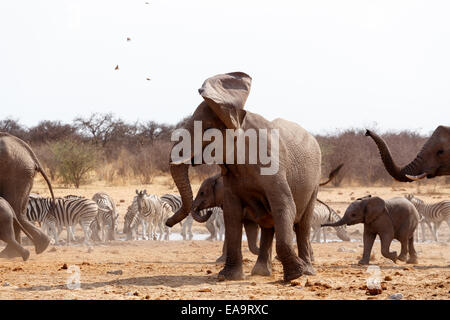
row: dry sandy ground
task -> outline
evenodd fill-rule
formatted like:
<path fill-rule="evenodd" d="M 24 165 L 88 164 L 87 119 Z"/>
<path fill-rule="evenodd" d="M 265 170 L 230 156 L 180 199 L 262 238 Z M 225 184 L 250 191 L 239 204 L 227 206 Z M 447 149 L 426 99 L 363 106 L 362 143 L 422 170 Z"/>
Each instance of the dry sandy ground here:
<path fill-rule="evenodd" d="M 115 241 L 105 245 L 97 244 L 92 247 L 82 246 L 51 246 L 42 255 L 35 255 L 33 247 L 27 246 L 32 253 L 29 261 L 23 262 L 19 259 L 8 260 L 0 259 L 0 299 L 383 299 L 395 293 L 403 293 L 403 299 L 450 299 L 450 242 L 446 242 L 450 235 L 447 225 L 442 225 L 439 233 L 440 242 L 418 243 L 419 265 L 408 265 L 401 262 L 394 264 L 381 256 L 379 242 L 375 243 L 373 250 L 374 258 L 371 263 L 381 268 L 380 278 L 384 289 L 379 295 L 371 296 L 366 294 L 366 281 L 372 275 L 367 272 L 367 266 L 358 266 L 357 262 L 362 253 L 361 226 L 353 226 L 348 229 L 353 241 L 347 242 L 313 243 L 315 258 L 314 265 L 318 274 L 314 276 L 304 276 L 290 283 L 283 283 L 282 265 L 277 261 L 273 262 L 273 273 L 271 277 L 249 276 L 257 257 L 249 252 L 245 241 L 243 247 L 245 281 L 218 281 L 217 276 L 223 265 L 214 263 L 221 251 L 222 241 Z M 450 188 L 406 186 L 401 185 L 397 187 L 375 188 L 322 188 L 319 197 L 342 213 L 354 197 L 370 194 L 388 198 L 421 191 L 420 198 L 432 202 L 450 198 Z M 97 191 L 105 191 L 111 194 L 119 205 L 118 210 L 123 215 L 133 196 L 135 189 L 146 188 L 148 192 L 160 195 L 167 192 L 176 192 L 171 184 L 161 177 L 150 186 L 135 186 L 109 187 L 98 184 L 77 190 L 59 188 L 55 190 L 56 195 L 77 194 L 90 197 Z M 66 284 L 74 274 L 68 272 L 72 265 L 80 267 L 81 288 L 73 290 L 68 289 Z M 33 191 L 47 194 L 44 186 L 38 183 Z M 206 232 L 205 227 L 195 224 L 194 232 Z M 400 245 L 395 241 L 390 248 L 399 252 Z M 118 271 L 122 274 L 112 274 L 107 271 Z M 195 184 L 194 191 L 199 187 Z"/>

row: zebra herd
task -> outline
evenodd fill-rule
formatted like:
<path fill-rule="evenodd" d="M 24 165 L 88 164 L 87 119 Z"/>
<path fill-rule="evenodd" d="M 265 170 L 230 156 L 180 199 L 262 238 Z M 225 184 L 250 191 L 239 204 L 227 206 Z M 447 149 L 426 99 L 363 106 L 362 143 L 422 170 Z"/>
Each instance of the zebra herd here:
<path fill-rule="evenodd" d="M 30 195 L 25 217 L 29 220 L 38 223 L 45 232 L 53 239 L 55 243 L 59 243 L 59 236 L 65 227 L 67 234 L 66 245 L 75 241 L 74 227 L 80 225 L 84 234 L 84 244 L 90 244 L 92 240 L 104 242 L 116 239 L 115 235 L 118 231 L 118 223 L 119 217 L 114 200 L 107 194 L 103 192 L 98 192 L 90 199 L 73 195 L 69 195 L 62 198 L 56 198 L 54 203 L 51 198 L 45 198 L 35 194 Z M 153 194 L 147 194 L 147 190 L 137 191 L 124 217 L 124 223 L 122 233 L 126 235 L 126 240 L 139 240 L 139 229 L 144 240 L 169 240 L 170 230 L 165 224 L 167 219 L 183 205 L 179 194 L 165 194 L 160 197 Z M 425 241 L 425 223 L 430 230 L 434 240 L 438 242 L 437 231 L 442 222 L 446 222 L 450 229 L 450 201 L 443 201 L 433 204 L 427 204 L 411 194 L 404 196 L 414 204 L 421 216 L 422 241 Z M 317 199 L 311 223 L 312 231 L 311 241 L 321 242 L 321 233 L 326 243 L 326 228 L 321 228 L 321 224 L 337 222 L 341 217 L 330 206 Z M 212 210 L 212 215 L 205 225 L 211 235 L 206 240 L 224 240 L 225 228 L 222 208 L 218 207 L 203 210 Z M 192 228 L 193 217 L 189 215 L 181 225 L 181 235 L 184 240 L 193 240 Z M 334 227 L 337 237 L 344 241 L 351 241 L 344 226 Z M 420 237 L 417 229 L 416 239 Z"/>

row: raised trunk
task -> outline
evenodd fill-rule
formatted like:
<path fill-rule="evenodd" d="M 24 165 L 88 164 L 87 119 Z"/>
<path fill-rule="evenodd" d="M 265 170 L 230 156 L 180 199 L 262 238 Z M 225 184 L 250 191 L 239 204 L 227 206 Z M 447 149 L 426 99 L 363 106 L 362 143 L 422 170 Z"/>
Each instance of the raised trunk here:
<path fill-rule="evenodd" d="M 204 216 L 200 215 L 200 211 L 198 210 L 193 210 L 193 211 L 191 214 L 195 221 L 200 222 L 198 223 L 203 223 L 207 221 L 208 221 L 212 214 L 213 213 L 212 210 L 207 210 L 207 212 Z"/>
<path fill-rule="evenodd" d="M 170 165 L 170 171 L 173 179 L 182 199 L 182 207 L 171 217 L 167 220 L 166 225 L 170 227 L 180 222 L 187 217 L 191 210 L 193 199 L 193 195 L 189 179 L 189 173 L 188 175 L 189 165 L 187 164 L 180 164 L 176 165 Z"/>
<path fill-rule="evenodd" d="M 421 160 L 420 154 L 410 163 L 402 168 L 398 167 L 393 160 L 389 149 L 386 143 L 381 137 L 374 133 L 369 130 L 368 129 L 364 135 L 369 136 L 374 140 L 378 148 L 384 165 L 389 174 L 395 179 L 401 182 L 410 182 L 414 180 L 408 177 L 419 177 L 423 178 L 425 176 L 420 176 L 423 174 L 421 166 L 422 158 Z"/>

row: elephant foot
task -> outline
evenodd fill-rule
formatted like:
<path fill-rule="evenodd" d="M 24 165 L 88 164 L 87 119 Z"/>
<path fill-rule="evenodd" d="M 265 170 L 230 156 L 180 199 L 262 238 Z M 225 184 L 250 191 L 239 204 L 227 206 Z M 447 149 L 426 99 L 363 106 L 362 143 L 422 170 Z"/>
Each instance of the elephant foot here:
<path fill-rule="evenodd" d="M 226 255 L 221 255 L 220 257 L 216 259 L 216 263 L 225 263 L 226 261 Z"/>
<path fill-rule="evenodd" d="M 397 259 L 403 262 L 405 262 L 407 259 L 407 255 L 406 254 L 402 255 L 402 254 L 398 256 Z"/>
<path fill-rule="evenodd" d="M 256 262 L 251 272 L 251 275 L 270 276 L 272 273 L 272 269 L 271 264 L 270 266 L 268 262 L 266 263 L 260 262 Z"/>
<path fill-rule="evenodd" d="M 244 279 L 244 275 L 242 270 L 242 266 L 236 267 L 230 268 L 232 267 L 227 267 L 225 266 L 219 273 L 218 275 L 219 279 L 228 280 L 242 280 Z"/>
<path fill-rule="evenodd" d="M 7 246 L 4 250 L 0 252 L 0 258 L 9 258 L 7 259 L 18 257 L 23 257 L 18 252 L 11 247 L 9 246 Z"/>
<path fill-rule="evenodd" d="M 410 256 L 410 257 L 407 261 L 406 263 L 411 264 L 418 264 L 418 260 L 417 257 L 413 256 Z"/>
<path fill-rule="evenodd" d="M 369 265 L 369 259 L 362 259 L 358 261 L 358 264 L 361 265 Z"/>
<path fill-rule="evenodd" d="M 21 253 L 23 261 L 27 261 L 29 259 L 30 253 L 27 249 L 23 249 L 22 254 Z"/>
<path fill-rule="evenodd" d="M 311 264 L 306 264 L 306 265 L 303 271 L 303 274 L 308 275 L 316 275 L 316 272 L 314 268 Z"/>
<path fill-rule="evenodd" d="M 314 275 L 316 273 L 315 272 L 313 268 L 309 268 L 309 266 L 297 256 L 294 256 L 292 260 L 288 261 L 282 262 L 284 271 L 284 281 L 288 282 L 296 279 L 300 277 L 304 274 L 310 274 L 311 271 Z M 304 272 L 307 271 L 308 273 Z"/>
<path fill-rule="evenodd" d="M 36 254 L 39 254 L 45 251 L 49 245 L 51 241 L 52 240 L 48 237 L 44 235 L 41 239 L 37 240 L 35 244 L 35 248 Z"/>

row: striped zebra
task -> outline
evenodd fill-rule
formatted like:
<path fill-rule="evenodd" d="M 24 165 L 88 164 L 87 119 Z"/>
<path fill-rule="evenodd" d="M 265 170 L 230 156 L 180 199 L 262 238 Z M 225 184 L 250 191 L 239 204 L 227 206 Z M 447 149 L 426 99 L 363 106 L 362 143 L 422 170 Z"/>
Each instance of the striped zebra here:
<path fill-rule="evenodd" d="M 160 232 L 159 233 L 158 240 L 161 240 L 164 236 L 164 240 L 169 240 L 170 230 L 165 224 L 165 223 L 172 213 L 172 208 L 167 202 L 163 201 L 157 196 L 152 194 L 150 195 L 147 194 L 146 190 L 142 191 L 136 190 L 136 199 L 138 207 L 138 212 L 142 221 L 148 221 L 148 226 L 150 227 L 149 234 L 151 239 L 156 239 L 156 228 L 158 227 Z M 143 224 L 143 234 L 145 238 L 144 228 L 145 224 Z"/>
<path fill-rule="evenodd" d="M 117 226 L 118 215 L 116 212 L 116 206 L 113 199 L 107 194 L 103 192 L 100 192 L 93 195 L 92 200 L 96 202 L 99 208 L 97 216 L 95 220 L 91 225 L 91 229 L 93 233 L 98 237 L 98 232 L 101 231 L 101 241 L 104 242 L 107 240 L 115 240 L 115 233 Z"/>
<path fill-rule="evenodd" d="M 73 229 L 78 223 L 82 227 L 84 234 L 84 242 L 89 245 L 91 236 L 90 225 L 97 215 L 98 211 L 98 206 L 94 201 L 84 198 L 79 197 L 67 199 L 65 198 L 56 198 L 54 207 L 52 207 L 52 198 L 29 197 L 26 214 L 27 218 L 31 221 L 37 221 L 43 224 L 43 226 L 58 244 L 58 236 L 65 226 L 67 233 L 67 246 L 71 240 L 75 240 Z"/>
<path fill-rule="evenodd" d="M 132 205 L 128 206 L 127 211 L 124 217 L 124 221 L 123 232 L 126 236 L 126 240 L 137 240 L 138 232 L 138 228 L 140 224 L 141 226 L 141 221 L 138 212 L 136 197 L 133 200 Z"/>
<path fill-rule="evenodd" d="M 172 212 L 177 212 L 182 206 L 182 200 L 180 195 L 176 194 L 165 194 L 159 198 L 161 199 L 161 200 L 167 203 L 171 206 Z"/>
<path fill-rule="evenodd" d="M 324 203 L 318 199 L 316 201 L 311 222 L 311 226 L 313 230 L 313 234 L 311 240 L 312 241 L 320 242 L 320 230 L 323 234 L 324 242 L 326 242 L 326 227 L 322 228 L 321 229 L 321 225 L 327 223 L 333 223 L 339 221 L 341 218 L 334 210 Z M 344 241 L 351 241 L 346 231 L 345 226 L 334 227 L 334 228 L 338 237 Z"/>
<path fill-rule="evenodd" d="M 426 204 L 422 199 L 416 198 L 413 194 L 409 194 L 404 196 L 415 206 L 421 217 L 420 224 L 421 222 L 422 236 L 422 241 L 425 241 L 425 229 L 424 224 L 427 225 L 433 237 L 436 242 L 438 241 L 438 235 L 437 231 L 444 220 L 450 229 L 450 201 L 446 200 L 442 201 L 432 204 Z"/>

